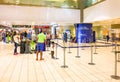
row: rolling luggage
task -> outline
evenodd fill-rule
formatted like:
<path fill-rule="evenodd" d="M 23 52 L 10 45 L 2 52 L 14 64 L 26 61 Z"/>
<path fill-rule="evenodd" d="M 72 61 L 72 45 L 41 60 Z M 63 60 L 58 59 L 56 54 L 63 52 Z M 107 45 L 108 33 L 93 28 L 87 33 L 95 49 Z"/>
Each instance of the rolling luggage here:
<path fill-rule="evenodd" d="M 21 41 L 20 46 L 20 53 L 23 54 L 25 53 L 25 42 Z"/>

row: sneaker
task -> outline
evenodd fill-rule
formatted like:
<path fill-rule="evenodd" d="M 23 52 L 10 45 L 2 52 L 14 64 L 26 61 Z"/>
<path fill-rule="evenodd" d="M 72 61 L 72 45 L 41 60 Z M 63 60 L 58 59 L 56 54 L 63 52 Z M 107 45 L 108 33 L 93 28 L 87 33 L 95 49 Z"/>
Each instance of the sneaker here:
<path fill-rule="evenodd" d="M 36 58 L 36 61 L 38 61 L 38 58 Z"/>
<path fill-rule="evenodd" d="M 44 58 L 43 58 L 39 60 L 44 60 Z"/>
<path fill-rule="evenodd" d="M 18 52 L 15 54 L 20 54 Z"/>
<path fill-rule="evenodd" d="M 17 53 L 14 53 L 14 55 L 17 55 Z"/>

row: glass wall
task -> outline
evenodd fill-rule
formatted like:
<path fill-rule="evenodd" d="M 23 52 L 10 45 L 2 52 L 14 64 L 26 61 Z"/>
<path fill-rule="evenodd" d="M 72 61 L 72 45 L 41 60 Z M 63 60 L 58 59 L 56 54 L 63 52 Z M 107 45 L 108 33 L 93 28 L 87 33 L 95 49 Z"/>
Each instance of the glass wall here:
<path fill-rule="evenodd" d="M 87 0 L 85 3 L 85 8 L 92 6 L 103 1 L 106 1 L 104 0 Z"/>

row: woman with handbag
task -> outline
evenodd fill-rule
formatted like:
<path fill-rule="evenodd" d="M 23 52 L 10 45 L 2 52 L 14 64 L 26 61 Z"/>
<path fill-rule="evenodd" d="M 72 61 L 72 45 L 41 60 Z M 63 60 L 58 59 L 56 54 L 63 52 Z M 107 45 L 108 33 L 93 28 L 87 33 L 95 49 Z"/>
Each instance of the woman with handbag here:
<path fill-rule="evenodd" d="M 17 55 L 18 54 L 17 49 L 17 48 L 19 44 L 20 37 L 17 32 L 14 32 L 13 41 L 14 39 L 14 48 L 15 46 L 14 51 L 14 55 Z"/>

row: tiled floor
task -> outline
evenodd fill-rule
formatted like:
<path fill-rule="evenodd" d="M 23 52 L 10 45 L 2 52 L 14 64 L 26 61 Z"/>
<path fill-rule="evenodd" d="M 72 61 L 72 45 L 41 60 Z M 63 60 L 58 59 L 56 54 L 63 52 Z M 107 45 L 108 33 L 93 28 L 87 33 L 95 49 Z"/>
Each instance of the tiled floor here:
<path fill-rule="evenodd" d="M 69 49 L 66 49 L 66 66 L 67 64 L 68 68 L 62 68 L 60 67 L 64 64 L 63 59 L 64 58 L 63 54 L 63 50 L 61 47 L 57 47 L 57 57 L 60 59 L 51 59 L 51 56 L 49 55 L 50 51 L 48 51 L 44 52 L 44 56 L 45 60 L 41 61 L 36 61 L 35 58 L 36 55 L 34 54 L 25 54 L 13 55 L 13 44 L 7 44 L 0 42 L 0 82 L 120 82 L 120 80 L 116 80 L 111 78 L 111 77 L 109 76 L 114 75 L 114 56 L 115 56 L 113 52 L 112 51 L 112 47 L 97 47 L 96 52 L 99 54 L 93 54 L 93 63 L 95 63 L 95 65 L 89 65 L 88 63 L 92 62 L 91 61 L 91 49 L 90 47 L 84 48 L 84 50 L 83 51 L 80 47 L 79 50 L 80 59 L 75 57 L 77 54 L 77 49 L 75 48 L 70 49 L 70 51 L 73 53 L 68 53 Z M 118 63 L 118 69 L 117 73 L 119 77 L 120 75 L 120 63 Z M 100 45 L 104 45 L 106 44 L 97 43 L 97 45 L 102 44 Z M 62 42 L 59 41 L 58 43 L 62 45 Z M 77 45 L 75 44 L 69 44 L 75 46 Z M 95 51 L 93 47 L 93 52 Z M 83 44 L 86 45 L 90 45 L 88 44 Z M 56 54 L 55 55 L 56 57 Z"/>

